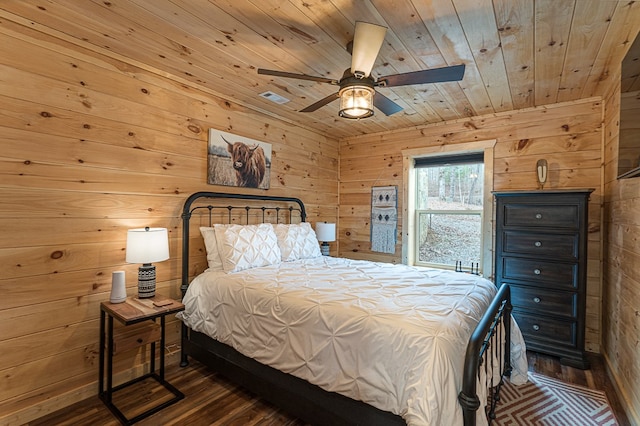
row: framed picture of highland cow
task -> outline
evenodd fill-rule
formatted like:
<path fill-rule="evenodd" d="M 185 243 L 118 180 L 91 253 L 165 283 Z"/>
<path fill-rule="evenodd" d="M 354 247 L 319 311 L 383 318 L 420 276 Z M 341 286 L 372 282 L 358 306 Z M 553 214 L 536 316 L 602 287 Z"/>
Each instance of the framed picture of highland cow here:
<path fill-rule="evenodd" d="M 213 129 L 210 129 L 208 143 L 207 184 L 253 188 L 268 189 L 270 184 L 270 176 L 272 149 L 271 144 Z"/>

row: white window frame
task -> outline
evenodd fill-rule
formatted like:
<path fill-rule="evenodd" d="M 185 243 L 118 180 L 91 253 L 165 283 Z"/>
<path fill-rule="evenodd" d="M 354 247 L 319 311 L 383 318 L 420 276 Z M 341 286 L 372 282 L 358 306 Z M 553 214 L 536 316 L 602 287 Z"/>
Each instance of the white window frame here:
<path fill-rule="evenodd" d="M 403 192 L 402 197 L 403 203 L 402 222 L 402 263 L 409 265 L 416 265 L 416 228 L 415 199 L 416 195 L 415 180 L 416 169 L 414 165 L 415 159 L 434 156 L 449 156 L 457 154 L 475 153 L 484 152 L 484 192 L 482 222 L 482 260 L 481 270 L 483 276 L 489 278 L 493 277 L 493 228 L 492 224 L 493 212 L 493 172 L 495 139 L 490 140 L 433 146 L 402 150 L 403 160 Z"/>

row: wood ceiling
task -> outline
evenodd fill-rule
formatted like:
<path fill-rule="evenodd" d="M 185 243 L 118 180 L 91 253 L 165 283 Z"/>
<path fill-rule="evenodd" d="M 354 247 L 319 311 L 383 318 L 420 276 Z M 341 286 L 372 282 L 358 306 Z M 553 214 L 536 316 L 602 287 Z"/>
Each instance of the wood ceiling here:
<path fill-rule="evenodd" d="M 0 18 L 28 24 L 35 29 L 145 68 L 245 106 L 336 138 L 385 131 L 465 117 L 542 105 L 600 95 L 610 74 L 616 69 L 640 28 L 640 2 L 608 0 L 194 0 L 162 0 L 46 1 L 3 0 L 0 4 Z M 265 68 L 339 79 L 350 64 L 350 55 L 344 48 L 352 38 L 354 24 L 358 20 L 384 25 L 389 28 L 372 74 L 379 76 L 466 63 L 466 74 L 461 82 L 430 84 L 378 89 L 405 109 L 389 118 L 378 110 L 372 118 L 356 121 L 339 118 L 337 101 L 311 113 L 299 113 L 301 109 L 336 91 L 336 86 L 308 81 L 257 75 L 256 68 Z M 268 90 L 291 100 L 280 106 L 257 95 Z"/>

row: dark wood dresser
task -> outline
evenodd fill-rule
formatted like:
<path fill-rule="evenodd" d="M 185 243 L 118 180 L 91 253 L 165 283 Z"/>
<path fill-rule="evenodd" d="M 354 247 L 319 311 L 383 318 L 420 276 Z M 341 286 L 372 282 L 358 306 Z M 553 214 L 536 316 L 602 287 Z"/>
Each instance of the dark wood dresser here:
<path fill-rule="evenodd" d="M 588 215 L 588 200 L 592 189 L 580 190 L 558 190 L 494 192 L 496 199 L 496 225 L 495 280 L 497 287 L 506 282 L 511 288 L 513 315 L 521 329 L 528 349 L 560 357 L 563 364 L 583 369 L 590 368 L 584 353 Z"/>

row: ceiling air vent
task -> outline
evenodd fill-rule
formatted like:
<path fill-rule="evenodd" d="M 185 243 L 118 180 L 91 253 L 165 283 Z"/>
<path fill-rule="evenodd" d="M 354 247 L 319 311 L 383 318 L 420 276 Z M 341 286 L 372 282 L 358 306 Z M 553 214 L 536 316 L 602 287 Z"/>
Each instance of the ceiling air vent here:
<path fill-rule="evenodd" d="M 270 91 L 267 91 L 262 93 L 258 96 L 260 96 L 273 102 L 279 104 L 283 104 L 289 102 L 290 100 Z"/>

